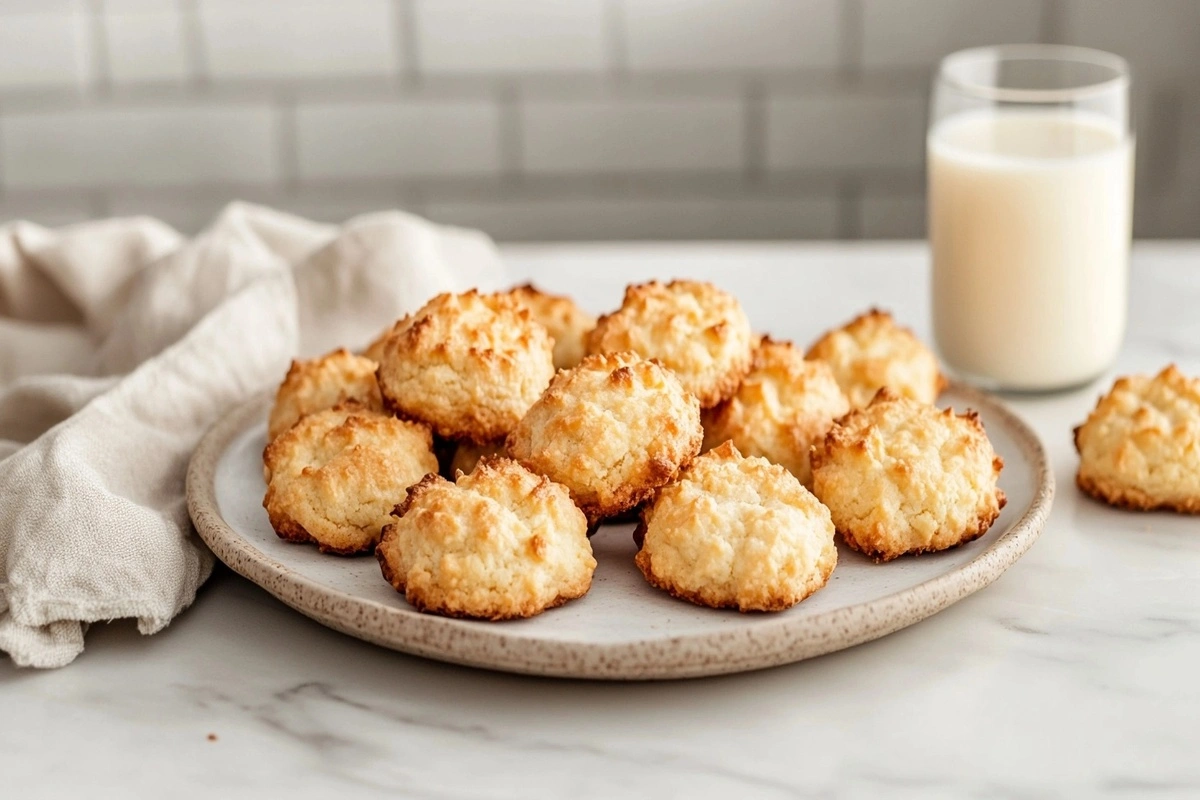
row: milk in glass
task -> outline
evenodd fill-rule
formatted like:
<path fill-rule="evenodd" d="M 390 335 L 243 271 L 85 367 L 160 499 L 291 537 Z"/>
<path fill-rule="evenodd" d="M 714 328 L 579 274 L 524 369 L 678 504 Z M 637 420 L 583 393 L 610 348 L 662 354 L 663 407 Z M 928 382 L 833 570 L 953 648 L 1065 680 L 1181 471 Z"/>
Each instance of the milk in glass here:
<path fill-rule="evenodd" d="M 1077 109 L 1007 109 L 1001 106 L 946 116 L 931 127 L 928 144 L 929 196 L 929 231 L 933 257 L 933 303 L 936 338 L 943 357 L 958 373 L 1008 388 L 1036 390 L 1083 383 L 1103 373 L 1120 347 L 1125 328 L 1132 201 L 1133 140 L 1109 118 Z"/>

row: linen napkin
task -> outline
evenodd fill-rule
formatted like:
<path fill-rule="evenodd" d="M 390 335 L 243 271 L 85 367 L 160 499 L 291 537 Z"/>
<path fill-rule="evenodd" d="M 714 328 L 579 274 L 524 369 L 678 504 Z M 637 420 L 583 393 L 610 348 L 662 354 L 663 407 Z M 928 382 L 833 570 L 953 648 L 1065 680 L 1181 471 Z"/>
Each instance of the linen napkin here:
<path fill-rule="evenodd" d="M 492 241 L 478 232 L 438 226 L 399 211 L 360 216 L 337 228 L 239 202 L 228 206 L 204 232 L 189 240 L 161 222 L 146 218 L 112 219 L 51 230 L 20 221 L 0 227 L 0 608 L 0 648 L 22 666 L 57 667 L 70 663 L 82 650 L 88 622 L 134 617 L 142 634 L 158 632 L 190 604 L 212 568 L 213 558 L 191 529 L 183 491 L 188 457 L 207 428 L 232 406 L 281 381 L 291 358 L 365 344 L 389 323 L 441 291 L 498 287 L 505 277 Z"/>

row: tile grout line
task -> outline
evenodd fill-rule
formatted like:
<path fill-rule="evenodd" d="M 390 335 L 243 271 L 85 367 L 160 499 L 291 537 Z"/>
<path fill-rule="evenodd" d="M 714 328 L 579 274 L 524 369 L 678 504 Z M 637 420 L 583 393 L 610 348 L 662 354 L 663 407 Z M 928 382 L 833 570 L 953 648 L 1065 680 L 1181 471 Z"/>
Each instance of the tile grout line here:
<path fill-rule="evenodd" d="M 1058 43 L 1062 41 L 1065 27 L 1065 11 L 1059 0 L 1042 0 L 1041 13 L 1039 21 L 1039 40 L 1044 43 Z"/>
<path fill-rule="evenodd" d="M 838 239 L 847 240 L 861 239 L 860 209 L 862 204 L 863 192 L 862 180 L 859 176 L 843 178 L 837 190 L 838 208 L 837 231 Z"/>
<path fill-rule="evenodd" d="M 0 101 L 0 200 L 5 200 L 8 190 L 6 176 L 3 170 L 5 163 L 3 156 L 4 150 L 4 122 L 6 118 L 6 111 L 3 101 Z"/>
<path fill-rule="evenodd" d="M 177 6 L 179 13 L 186 67 L 188 72 L 187 82 L 194 87 L 208 88 L 212 82 L 204 44 L 204 39 L 197 0 L 178 0 Z"/>
<path fill-rule="evenodd" d="M 838 26 L 839 36 L 837 49 L 838 57 L 838 74 L 841 79 L 849 83 L 854 83 L 861 80 L 863 73 L 864 33 L 864 12 L 862 0 L 842 0 L 839 4 L 839 15 Z"/>
<path fill-rule="evenodd" d="M 85 10 L 89 30 L 90 56 L 88 68 L 90 73 L 88 84 L 100 97 L 108 97 L 112 91 L 112 79 L 110 57 L 107 40 L 107 27 L 104 0 L 89 0 Z"/>
<path fill-rule="evenodd" d="M 511 80 L 498 83 L 495 100 L 498 111 L 498 142 L 501 182 L 508 183 L 518 182 L 524 171 L 523 147 L 524 143 L 521 109 L 521 98 L 518 84 Z"/>
<path fill-rule="evenodd" d="M 280 186 L 285 192 L 295 193 L 301 182 L 298 142 L 297 100 L 288 94 L 281 94 L 275 105 L 276 143 L 278 148 L 277 161 L 280 174 Z"/>
<path fill-rule="evenodd" d="M 758 185 L 765 181 L 767 174 L 767 91 L 761 79 L 750 79 L 744 89 L 743 108 L 743 150 L 744 168 L 747 184 Z"/>
<path fill-rule="evenodd" d="M 609 79 L 619 83 L 629 78 L 628 47 L 623 11 L 620 6 L 620 0 L 606 0 L 603 9 L 603 33 L 606 45 L 607 68 L 606 72 Z"/>
<path fill-rule="evenodd" d="M 413 0 L 393 0 L 393 17 L 395 46 L 398 50 L 397 66 L 400 85 L 411 87 L 420 85 L 423 77 L 420 66 L 420 54 L 416 20 L 416 10 Z"/>

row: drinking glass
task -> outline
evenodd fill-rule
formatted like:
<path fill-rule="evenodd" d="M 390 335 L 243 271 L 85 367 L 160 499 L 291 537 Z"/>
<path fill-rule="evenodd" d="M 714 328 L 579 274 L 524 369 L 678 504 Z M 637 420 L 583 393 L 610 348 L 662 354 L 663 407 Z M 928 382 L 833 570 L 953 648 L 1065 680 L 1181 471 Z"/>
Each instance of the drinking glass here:
<path fill-rule="evenodd" d="M 1126 325 L 1133 186 L 1134 137 L 1129 109 L 1130 76 L 1123 58 L 1093 49 L 1053 45 L 1014 45 L 969 49 L 945 57 L 935 78 L 927 143 L 928 210 L 935 340 L 940 354 L 953 373 L 986 388 L 1023 391 L 1058 391 L 1092 382 L 1110 367 L 1120 349 Z"/>

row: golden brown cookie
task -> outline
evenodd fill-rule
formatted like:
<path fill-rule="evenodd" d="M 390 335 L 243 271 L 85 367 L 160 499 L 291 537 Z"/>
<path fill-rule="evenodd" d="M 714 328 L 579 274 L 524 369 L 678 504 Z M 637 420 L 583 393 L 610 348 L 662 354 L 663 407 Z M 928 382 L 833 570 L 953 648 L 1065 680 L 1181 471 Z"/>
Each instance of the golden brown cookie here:
<path fill-rule="evenodd" d="M 576 368 L 559 372 L 546 391 L 507 438 L 508 454 L 530 469 L 566 486 L 591 524 L 634 507 L 671 478 L 698 453 L 703 438 L 698 400 L 684 389 L 674 373 L 631 352 L 598 354 L 586 357 Z"/>
<path fill-rule="evenodd" d="M 509 459 L 484 458 L 470 474 L 460 475 L 454 483 L 432 474 L 410 489 L 407 498 L 394 512 L 395 519 L 385 529 L 376 553 L 385 579 L 418 610 L 450 616 L 498 620 L 533 616 L 587 593 L 596 564 L 586 533 L 587 523 L 565 488 L 530 472 Z"/>
<path fill-rule="evenodd" d="M 809 348 L 806 358 L 827 362 L 853 407 L 863 407 L 869 404 L 879 389 L 886 386 L 898 395 L 931 405 L 945 387 L 947 381 L 940 371 L 936 356 L 908 329 L 897 325 L 889 313 L 873 309 L 839 328 L 827 332 Z"/>
<path fill-rule="evenodd" d="M 834 523 L 848 545 L 882 563 L 902 555 L 946 550 L 981 536 L 992 526 L 1006 500 L 997 483 L 1004 462 L 996 455 L 977 414 L 971 412 L 961 415 L 901 397 L 884 388 L 866 408 L 857 409 L 838 422 L 812 452 L 813 492 L 830 510 Z"/>
<path fill-rule="evenodd" d="M 735 608 L 741 611 L 779 611 L 793 606 L 825 585 L 837 562 L 834 526 L 828 510 L 786 469 L 758 457 L 744 457 L 728 442 L 695 459 L 676 481 L 658 491 L 643 513 L 639 531 L 642 542 L 635 561 L 649 583 L 679 598 L 714 608 Z"/>
<path fill-rule="evenodd" d="M 647 359 L 655 359 L 676 373 L 684 387 L 698 398 L 702 408 L 712 407 L 733 394 L 744 375 L 750 368 L 755 337 L 740 303 L 732 296 L 709 283 L 675 280 L 666 284 L 656 281 L 627 287 L 621 308 L 601 318 L 587 337 L 588 353 L 632 351 Z"/>
<path fill-rule="evenodd" d="M 268 487 L 263 503 L 273 528 L 281 538 L 291 541 L 316 543 L 321 551 L 345 555 L 369 551 L 378 543 L 381 529 L 389 520 L 391 511 L 404 496 L 407 488 L 438 467 L 431 449 L 432 438 L 428 427 L 349 402 L 306 416 L 265 447 L 264 458 Z"/>
<path fill-rule="evenodd" d="M 806 360 L 803 354 L 790 343 L 764 339 L 755 351 L 753 366 L 734 395 L 716 407 L 704 413 L 705 448 L 710 449 L 730 439 L 740 452 L 749 456 L 761 456 L 788 469 L 806 486 L 811 486 L 810 447 L 826 435 L 833 422 L 851 409 L 829 366 L 822 362 Z"/>
<path fill-rule="evenodd" d="M 378 364 L 368 358 L 357 356 L 344 349 L 338 349 L 318 358 L 306 361 L 292 361 L 289 371 L 278 389 L 268 422 L 268 440 L 272 440 L 289 428 L 305 415 L 332 407 L 343 401 L 355 400 L 370 408 L 378 410 L 382 408 L 381 398 L 375 375 Z"/>
<path fill-rule="evenodd" d="M 546 327 L 554 343 L 553 350 L 554 367 L 564 369 L 577 365 L 584 357 L 584 337 L 596 324 L 596 318 L 583 310 L 569 297 L 541 292 L 530 283 L 510 289 L 509 294 L 530 311 L 534 320 Z"/>
<path fill-rule="evenodd" d="M 533 320 L 528 310 L 507 294 L 482 295 L 473 290 L 462 294 L 441 294 L 414 314 L 402 319 L 386 342 L 377 377 L 386 405 L 404 417 L 428 423 L 440 437 L 484 443 L 502 438 L 512 429 L 546 387 L 554 373 L 551 340 L 546 328 Z"/>
<path fill-rule="evenodd" d="M 1129 376 L 1118 379 L 1108 394 L 1102 397 L 1085 422 L 1074 430 L 1075 447 L 1081 456 L 1076 483 L 1086 493 L 1108 504 L 1134 510 L 1164 509 L 1193 514 L 1200 513 L 1200 381 L 1186 376 L 1171 364 L 1155 376 Z"/>

